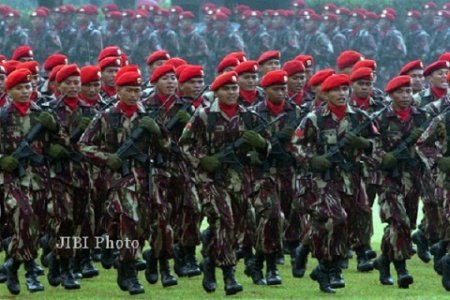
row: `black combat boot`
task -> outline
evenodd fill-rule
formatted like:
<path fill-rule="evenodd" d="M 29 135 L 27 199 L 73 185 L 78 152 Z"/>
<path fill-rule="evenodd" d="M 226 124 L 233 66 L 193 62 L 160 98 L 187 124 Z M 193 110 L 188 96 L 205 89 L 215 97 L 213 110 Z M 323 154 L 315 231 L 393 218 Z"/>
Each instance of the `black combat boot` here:
<path fill-rule="evenodd" d="M 186 247 L 184 248 L 185 256 L 186 263 L 188 271 L 188 276 L 191 277 L 197 276 L 201 275 L 201 271 L 197 262 L 195 252 L 195 246 L 191 246 L 193 247 Z"/>
<path fill-rule="evenodd" d="M 434 270 L 440 275 L 442 275 L 442 267 L 440 263 L 440 262 L 442 258 L 446 253 L 447 244 L 442 241 L 438 241 L 440 242 L 435 243 L 430 249 L 431 254 L 433 255 L 434 266 Z"/>
<path fill-rule="evenodd" d="M 355 250 L 357 257 L 357 270 L 361 272 L 368 272 L 373 270 L 373 265 L 372 263 L 367 256 L 366 247 L 362 246 L 363 247 L 356 248 Z"/>
<path fill-rule="evenodd" d="M 409 274 L 407 269 L 406 266 L 406 262 L 405 260 L 401 260 L 395 261 L 394 259 L 394 265 L 397 272 L 397 281 L 399 288 L 403 288 L 405 289 L 409 288 L 409 285 L 413 283 L 413 277 Z"/>
<path fill-rule="evenodd" d="M 285 264 L 284 251 L 285 250 L 281 250 L 277 253 L 276 258 L 276 264 L 280 265 L 284 265 Z"/>
<path fill-rule="evenodd" d="M 94 265 L 92 260 L 91 251 L 90 249 L 81 249 L 83 250 L 79 250 L 80 253 L 79 258 L 80 256 L 80 261 L 79 261 L 82 277 L 83 278 L 90 278 L 95 277 L 99 275 L 99 271 Z"/>
<path fill-rule="evenodd" d="M 47 278 L 50 285 L 55 287 L 60 285 L 61 281 L 60 262 L 60 261 L 53 252 L 51 252 L 47 255 L 46 260 L 49 265 L 49 269 L 47 274 Z"/>
<path fill-rule="evenodd" d="M 318 282 L 321 291 L 327 293 L 336 293 L 335 289 L 331 287 L 329 275 L 329 270 L 321 261 L 318 266 L 314 268 L 310 276 L 311 279 Z"/>
<path fill-rule="evenodd" d="M 417 254 L 422 261 L 426 263 L 428 263 L 431 259 L 431 254 L 429 250 L 428 240 L 427 239 L 423 231 L 424 230 L 418 229 L 412 236 L 412 240 L 415 245 L 416 243 L 417 249 Z"/>
<path fill-rule="evenodd" d="M 207 250 L 209 243 L 210 245 L 212 234 L 210 229 L 209 227 L 207 228 L 201 232 L 200 238 L 202 247 L 201 248 L 201 253 L 204 258 L 207 256 Z"/>
<path fill-rule="evenodd" d="M 293 276 L 297 278 L 301 278 L 304 276 L 306 269 L 307 259 L 310 252 L 310 250 L 308 246 L 303 246 L 305 245 L 300 244 L 295 251 L 295 255 L 294 262 L 292 266 L 292 272 Z"/>
<path fill-rule="evenodd" d="M 259 285 L 265 285 L 267 284 L 266 280 L 263 275 L 264 254 L 257 252 L 255 255 L 254 259 L 250 262 L 249 263 L 248 268 L 246 265 L 246 275 L 250 276 L 251 277 L 254 284 Z"/>
<path fill-rule="evenodd" d="M 282 284 L 282 281 L 277 268 L 276 261 L 276 257 L 277 253 L 266 254 L 266 279 L 267 285 L 278 285 Z"/>
<path fill-rule="evenodd" d="M 127 269 L 125 265 L 125 263 L 119 261 L 118 263 L 117 270 L 117 283 L 119 287 L 122 291 L 128 291 L 128 278 Z"/>
<path fill-rule="evenodd" d="M 6 282 L 7 278 L 7 272 L 4 266 L 5 265 L 0 265 L 0 283 L 2 283 Z"/>
<path fill-rule="evenodd" d="M 187 277 L 188 275 L 189 270 L 186 261 L 186 257 L 185 248 L 178 244 L 174 245 L 174 270 L 178 277 Z"/>
<path fill-rule="evenodd" d="M 380 282 L 384 285 L 392 285 L 394 284 L 393 279 L 390 272 L 390 261 L 387 255 L 383 254 L 382 254 L 376 258 L 373 264 L 374 268 L 378 270 L 380 274 L 379 277 Z"/>
<path fill-rule="evenodd" d="M 375 259 L 377 256 L 377 255 L 376 251 L 373 250 L 369 244 L 365 249 L 366 255 L 369 260 Z"/>
<path fill-rule="evenodd" d="M 144 271 L 146 268 L 146 261 L 142 259 L 136 259 L 134 262 L 134 266 L 137 271 Z"/>
<path fill-rule="evenodd" d="M 101 249 L 99 248 L 94 248 L 93 250 L 92 248 L 91 254 L 92 260 L 95 262 L 100 262 L 101 260 Z"/>
<path fill-rule="evenodd" d="M 203 259 L 202 266 L 203 276 L 202 285 L 203 287 L 206 292 L 210 293 L 215 291 L 217 287 L 217 285 L 215 273 L 215 265 L 213 261 L 207 256 Z"/>
<path fill-rule="evenodd" d="M 49 263 L 47 259 L 48 255 L 51 251 L 51 249 L 48 244 L 50 238 L 49 234 L 46 234 L 42 236 L 39 241 L 41 249 L 42 249 L 42 253 L 40 257 L 40 261 L 43 266 L 45 267 L 49 267 Z"/>
<path fill-rule="evenodd" d="M 333 262 L 328 266 L 327 267 L 329 275 L 330 286 L 334 289 L 344 288 L 345 286 L 345 282 L 343 276 L 342 271 L 339 267 L 339 262 L 337 261 Z"/>
<path fill-rule="evenodd" d="M 300 245 L 300 241 L 285 241 L 284 244 L 284 253 L 290 255 L 291 257 L 291 263 L 294 261 L 295 257 L 296 250 Z"/>
<path fill-rule="evenodd" d="M 7 273 L 7 279 L 6 284 L 8 289 L 10 293 L 14 295 L 18 295 L 20 292 L 20 285 L 18 277 L 18 270 L 20 266 L 20 262 L 13 259 L 14 258 L 9 258 L 4 265 L 6 269 Z"/>
<path fill-rule="evenodd" d="M 222 266 L 223 275 L 225 287 L 224 288 L 226 295 L 233 295 L 238 293 L 239 292 L 243 291 L 243 287 L 236 280 L 234 274 L 234 266 Z"/>
<path fill-rule="evenodd" d="M 76 281 L 70 264 L 70 258 L 62 258 L 60 259 L 61 269 L 61 285 L 66 289 L 70 290 L 74 289 L 78 289 L 80 288 L 80 284 Z"/>
<path fill-rule="evenodd" d="M 133 263 L 125 263 L 124 266 L 124 270 L 126 279 L 127 289 L 130 295 L 134 295 L 143 293 L 145 292 L 144 288 L 140 282 L 139 281 L 137 276 L 137 272 L 135 268 L 135 264 Z"/>
<path fill-rule="evenodd" d="M 442 272 L 442 284 L 444 288 L 448 291 L 450 291 L 450 254 L 446 254 L 441 260 Z"/>
<path fill-rule="evenodd" d="M 106 240 L 107 240 L 106 235 L 103 235 L 103 240 L 101 244 L 101 257 L 100 261 L 102 265 L 103 268 L 108 269 L 112 268 L 114 264 L 115 259 L 114 255 L 114 251 L 115 249 L 108 248 L 108 246 Z"/>
<path fill-rule="evenodd" d="M 157 258 L 153 255 L 153 250 L 149 249 L 149 250 L 144 251 L 143 256 L 146 261 L 146 265 L 145 276 L 147 281 L 151 284 L 155 284 L 158 280 L 158 272 L 157 265 L 158 267 L 158 262 Z"/>
<path fill-rule="evenodd" d="M 160 268 L 161 280 L 163 287 L 168 287 L 173 286 L 178 284 L 177 281 L 177 280 L 171 273 L 168 259 L 159 259 Z"/>
<path fill-rule="evenodd" d="M 25 268 L 26 272 L 25 274 L 26 280 L 26 284 L 27 288 L 31 293 L 35 292 L 44 291 L 44 287 L 40 281 L 39 281 L 37 272 L 36 272 L 34 260 L 32 260 L 24 263 Z"/>

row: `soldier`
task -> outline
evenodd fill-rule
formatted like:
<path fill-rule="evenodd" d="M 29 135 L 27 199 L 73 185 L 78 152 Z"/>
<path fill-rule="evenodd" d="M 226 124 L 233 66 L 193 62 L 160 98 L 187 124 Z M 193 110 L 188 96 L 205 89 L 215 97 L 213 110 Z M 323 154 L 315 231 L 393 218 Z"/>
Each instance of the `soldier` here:
<path fill-rule="evenodd" d="M 96 29 L 95 25 L 91 22 L 90 16 L 96 15 L 94 10 L 87 9 L 83 7 L 79 7 L 76 12 L 76 21 L 78 26 L 76 27 L 77 33 L 75 39 L 71 41 L 71 47 L 68 54 L 72 61 L 81 66 L 93 64 L 95 63 L 96 57 L 103 47 L 102 36 L 100 31 Z"/>
<path fill-rule="evenodd" d="M 422 110 L 412 106 L 411 95 L 412 90 L 410 76 L 399 76 L 392 79 L 387 85 L 385 90 L 391 98 L 392 102 L 387 110 L 383 112 L 379 118 L 380 143 L 375 152 L 376 159 L 381 162 L 383 173 L 383 190 L 379 199 L 381 209 L 380 216 L 383 222 L 388 223 L 384 231 L 381 248 L 383 253 L 376 260 L 374 265 L 380 272 L 380 282 L 384 285 L 392 285 L 393 281 L 390 274 L 389 265 L 393 262 L 398 276 L 397 281 L 399 288 L 408 288 L 413 282 L 413 278 L 406 268 L 406 260 L 412 256 L 411 230 L 415 227 L 418 209 L 418 200 L 421 193 L 422 179 L 424 170 L 415 151 L 414 144 L 423 132 L 423 128 L 419 128 L 427 119 L 426 113 Z M 397 150 L 404 144 L 406 144 L 407 159 Z"/>
<path fill-rule="evenodd" d="M 49 86 L 49 76 L 51 72 L 56 66 L 60 65 L 64 65 L 68 64 L 68 59 L 66 55 L 60 54 L 55 54 L 48 56 L 45 61 L 43 66 L 46 73 L 46 74 L 42 75 L 43 79 L 40 84 L 39 89 L 40 92 L 45 95 L 50 96 L 52 93 Z"/>
<path fill-rule="evenodd" d="M 62 45 L 59 37 L 55 31 L 50 29 L 47 21 L 48 15 L 46 11 L 42 9 L 37 9 L 32 13 L 30 15 L 30 19 L 32 26 L 32 30 L 30 34 L 30 45 L 35 51 L 35 58 L 38 62 L 43 63 L 48 55 L 54 54 L 62 51 Z"/>
<path fill-rule="evenodd" d="M 6 55 L 7 57 L 11 57 L 14 51 L 18 46 L 23 45 L 29 45 L 29 37 L 25 30 L 20 26 L 20 20 L 21 16 L 19 11 L 14 10 L 10 10 L 10 12 L 6 15 L 5 20 L 6 27 L 5 34 L 2 44 L 2 54 Z"/>
<path fill-rule="evenodd" d="M 346 74 L 346 75 L 350 76 L 353 66 L 358 62 L 364 60 L 364 58 L 361 53 L 358 52 L 353 50 L 348 50 L 343 52 L 338 56 L 338 57 L 336 61 L 336 65 L 338 69 L 338 73 Z"/>
<path fill-rule="evenodd" d="M 436 12 L 434 18 L 433 27 L 431 39 L 430 51 L 428 55 L 428 61 L 434 61 L 443 53 L 449 50 L 450 42 L 450 12 L 443 10 Z"/>
<path fill-rule="evenodd" d="M 311 101 L 304 103 L 303 109 L 308 112 L 312 112 L 317 108 L 323 105 L 327 100 L 326 95 L 321 88 L 321 84 L 330 76 L 335 74 L 335 71 L 332 69 L 325 69 L 317 72 L 312 76 L 308 83 L 315 97 Z"/>
<path fill-rule="evenodd" d="M 314 73 L 314 58 L 310 55 L 299 55 L 295 57 L 295 60 L 302 62 L 305 68 L 305 73 L 307 82 L 307 84 L 309 80 Z M 304 87 L 307 88 L 307 85 Z"/>
<path fill-rule="evenodd" d="M 103 40 L 103 46 L 105 47 L 109 46 L 118 45 L 121 49 L 127 53 L 129 53 L 131 49 L 131 43 L 129 34 L 125 31 L 121 24 L 122 18 L 123 20 L 122 12 L 118 11 L 112 11 L 105 15 L 106 22 L 106 26 L 102 32 Z"/>
<path fill-rule="evenodd" d="M 202 66 L 190 65 L 186 65 L 180 72 L 178 78 L 179 83 L 180 87 L 179 88 L 181 97 L 187 99 L 192 102 L 193 107 L 196 109 L 200 107 L 210 107 L 210 101 L 200 93 L 204 90 L 205 81 L 204 80 L 204 72 Z M 179 68 L 177 68 L 176 71 L 177 73 Z"/>
<path fill-rule="evenodd" d="M 95 108 L 98 111 L 102 109 L 107 103 L 100 94 L 101 90 L 101 71 L 100 67 L 96 66 L 85 66 L 80 69 L 80 73 L 81 87 L 79 97 L 80 99 L 90 106 Z"/>
<path fill-rule="evenodd" d="M 328 65 L 332 66 L 336 60 L 338 55 L 342 52 L 348 48 L 346 36 L 339 30 L 337 23 L 338 17 L 334 14 L 325 14 L 323 17 L 323 31 L 328 37 L 332 44 L 333 50 L 333 54 L 330 58 Z"/>
<path fill-rule="evenodd" d="M 101 95 L 104 100 L 108 103 L 116 98 L 116 92 L 115 79 L 117 73 L 121 67 L 121 62 L 119 58 L 113 57 L 107 57 L 100 61 L 98 65 L 101 70 Z"/>
<path fill-rule="evenodd" d="M 415 95 L 423 91 L 425 87 L 424 67 L 422 62 L 419 58 L 418 60 L 411 61 L 404 65 L 401 69 L 399 75 L 407 75 L 411 77 L 411 86 L 413 95 Z"/>
<path fill-rule="evenodd" d="M 352 68 L 352 73 L 359 68 L 365 67 L 370 68 L 373 72 L 373 78 L 372 91 L 370 96 L 374 98 L 377 102 L 381 102 L 382 103 L 386 101 L 385 97 L 385 93 L 379 88 L 375 86 L 378 77 L 376 76 L 377 65 L 376 61 L 368 59 L 364 59 L 355 63 Z"/>
<path fill-rule="evenodd" d="M 68 54 L 71 47 L 72 42 L 76 39 L 77 33 L 72 23 L 72 13 L 69 9 L 64 6 L 60 6 L 53 9 L 51 14 L 51 18 L 55 27 L 54 29 L 59 37 L 61 44 L 61 53 Z"/>
<path fill-rule="evenodd" d="M 416 105 L 422 107 L 439 99 L 448 94 L 448 89 L 447 74 L 450 68 L 450 63 L 447 61 L 437 61 L 427 66 L 422 73 L 430 84 L 429 88 L 426 89 L 419 93 L 413 96 L 416 103 Z"/>
<path fill-rule="evenodd" d="M 434 28 L 434 17 L 438 10 L 436 3 L 432 2 L 428 2 L 422 5 L 423 13 L 422 23 L 425 30 L 430 33 L 433 32 Z M 434 60 L 433 58 L 430 59 Z"/>
<path fill-rule="evenodd" d="M 180 49 L 182 54 L 183 52 L 183 57 L 192 64 L 206 66 L 210 59 L 211 54 L 205 39 L 195 28 L 193 24 L 196 15 L 189 11 L 185 11 L 180 14 L 179 19 L 179 23 Z"/>
<path fill-rule="evenodd" d="M 407 17 L 405 21 L 405 24 L 409 30 L 405 36 L 405 41 L 406 47 L 408 51 L 406 58 L 408 60 L 413 60 L 418 59 L 425 60 L 430 50 L 430 35 L 422 29 L 420 24 L 421 14 L 419 11 L 413 10 L 407 12 Z"/>
<path fill-rule="evenodd" d="M 277 70 L 281 68 L 280 60 L 281 56 L 281 52 L 276 50 L 272 50 L 265 52 L 260 55 L 257 61 L 259 66 L 259 70 L 261 74 L 261 76 L 264 76 L 267 72 Z"/>
<path fill-rule="evenodd" d="M 302 106 L 305 102 L 307 98 L 304 90 L 307 80 L 305 71 L 305 67 L 301 61 L 296 60 L 292 60 L 285 63 L 282 69 L 288 73 L 287 87 L 287 91 L 288 101 L 298 106 Z"/>
<path fill-rule="evenodd" d="M 39 106 L 51 100 L 53 100 L 53 97 L 41 94 L 38 90 L 39 80 L 39 70 L 40 72 L 39 63 L 36 61 L 27 61 L 29 62 L 25 62 L 18 65 L 17 69 L 22 68 L 28 69 L 31 73 L 31 78 L 32 92 L 30 98 L 33 102 Z"/>
<path fill-rule="evenodd" d="M 256 11 L 248 10 L 244 14 L 246 25 L 245 31 L 243 31 L 242 36 L 244 41 L 246 41 L 246 50 L 250 58 L 255 59 L 263 52 L 269 51 L 272 47 L 272 38 L 269 34 L 266 29 L 261 22 L 262 18 L 262 14 L 260 11 Z"/>
<path fill-rule="evenodd" d="M 34 59 L 34 54 L 33 50 L 30 46 L 24 45 L 17 47 L 14 51 L 11 59 L 19 62 L 33 61 Z"/>
<path fill-rule="evenodd" d="M 178 27 L 180 19 L 180 15 L 184 12 L 183 8 L 180 6 L 173 6 L 169 9 L 170 13 L 169 20 L 171 30 L 178 31 Z"/>
<path fill-rule="evenodd" d="M 369 34 L 373 36 L 376 45 L 379 43 L 380 35 L 377 24 L 379 23 L 379 16 L 375 12 L 369 11 L 365 13 L 364 18 L 364 29 L 368 31 Z"/>
<path fill-rule="evenodd" d="M 330 76 L 320 85 L 328 100 L 327 105 L 322 106 L 307 115 L 296 130 L 291 142 L 291 150 L 298 162 L 313 172 L 312 186 L 314 199 L 308 210 L 311 224 L 312 255 L 319 260 L 319 266 L 315 268 L 311 274 L 312 279 L 318 281 L 322 291 L 328 293 L 334 293 L 336 288 L 343 288 L 345 284 L 338 262 L 345 257 L 347 240 L 351 242 L 353 248 L 358 251 L 368 243 L 369 233 L 365 231 L 356 232 L 364 223 L 364 218 L 370 210 L 359 166 L 359 162 L 363 153 L 369 154 L 373 148 L 373 142 L 370 138 L 374 134 L 367 114 L 346 104 L 349 96 L 349 77 L 344 74 Z M 332 164 L 327 157 L 329 153 L 337 143 L 347 145 L 339 150 L 346 158 L 346 163 L 353 166 L 350 171 L 346 171 L 340 167 Z M 360 132 L 354 132 L 354 128 L 359 126 L 368 125 Z M 328 174 L 329 169 L 333 174 Z M 346 233 L 351 233 L 349 238 Z"/>
<path fill-rule="evenodd" d="M 364 20 L 364 15 L 359 12 L 353 11 L 349 20 L 349 26 L 350 30 L 347 36 L 348 40 L 348 48 L 352 50 L 360 52 L 365 58 L 375 58 L 377 51 L 377 45 L 373 36 L 366 29 L 361 26 L 361 24 Z"/>
<path fill-rule="evenodd" d="M 155 36 L 154 38 L 158 40 L 161 46 L 161 49 L 165 50 L 173 56 L 177 56 L 180 55 L 180 51 L 179 38 L 176 32 L 170 29 L 168 25 L 168 18 L 170 14 L 169 10 L 163 9 L 159 9 L 156 13 L 153 22 L 156 30 L 151 34 Z"/>
<path fill-rule="evenodd" d="M 271 34 L 273 37 L 272 45 L 272 49 L 276 49 L 283 53 L 283 60 L 287 61 L 297 56 L 300 51 L 300 38 L 298 32 L 294 29 L 290 27 L 288 21 L 289 13 L 283 10 L 279 10 L 274 12 L 271 25 Z"/>
<path fill-rule="evenodd" d="M 3 65 L 0 64 L 0 108 L 4 106 L 5 106 L 6 103 L 8 99 L 8 96 L 6 92 L 5 87 L 6 71 Z"/>
<path fill-rule="evenodd" d="M 341 32 L 347 39 L 349 31 L 348 25 L 349 27 L 349 19 L 351 15 L 351 11 L 348 8 L 344 7 L 340 7 L 336 9 L 335 13 L 337 16 L 337 24 L 339 32 Z M 334 52 L 341 53 L 337 51 L 336 51 Z"/>
<path fill-rule="evenodd" d="M 239 97 L 238 101 L 239 105 L 246 107 L 253 106 L 264 100 L 264 92 L 258 88 L 258 62 L 250 60 L 250 61 L 243 62 L 237 66 L 234 70 L 238 75 L 239 93 Z"/>

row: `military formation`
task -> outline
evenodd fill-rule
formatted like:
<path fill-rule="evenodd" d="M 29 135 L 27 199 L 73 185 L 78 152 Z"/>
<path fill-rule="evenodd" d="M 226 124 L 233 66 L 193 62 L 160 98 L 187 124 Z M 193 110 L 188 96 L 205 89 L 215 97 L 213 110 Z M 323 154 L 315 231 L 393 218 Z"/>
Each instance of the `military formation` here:
<path fill-rule="evenodd" d="M 395 285 L 390 266 L 395 268 L 397 287 L 405 289 L 415 282 L 406 262 L 415 254 L 425 263 L 431 261 L 446 290 L 450 292 L 450 150 L 450 6 L 439 9 L 433 1 L 423 5 L 423 10 L 402 12 L 408 32 L 402 33 L 394 27 L 398 13 L 390 7 L 378 14 L 365 10 L 324 5 L 320 14 L 307 7 L 303 0 L 293 0 L 292 10 L 256 11 L 240 4 L 232 10 L 206 2 L 202 7 L 202 22 L 196 23 L 196 15 L 177 6 L 167 10 L 152 5 L 121 11 L 113 3 L 103 6 L 104 23 L 98 21 L 99 10 L 96 6 L 38 8 L 29 15 L 33 30 L 22 29 L 20 12 L 1 5 L 0 74 L 0 239 L 5 258 L 0 268 L 0 280 L 14 296 L 21 292 L 18 271 L 23 264 L 27 289 L 31 292 L 45 291 L 40 278 L 45 273 L 50 286 L 79 290 L 81 279 L 100 275 L 93 262 L 100 262 L 104 269 L 116 269 L 118 287 L 132 295 L 144 293 L 144 286 L 138 279 L 138 271 L 144 271 L 147 283 L 174 287 L 182 277 L 203 276 L 202 287 L 208 294 L 218 289 L 217 269 L 221 269 L 226 296 L 244 291 L 235 276 L 237 263 L 242 259 L 245 273 L 255 285 L 282 285 L 278 267 L 288 254 L 293 278 L 304 278 L 310 254 L 317 261 L 309 276 L 325 294 L 347 286 L 342 271 L 349 268 L 349 260 L 355 255 L 357 272 L 366 273 L 377 269 L 381 285 Z M 377 199 L 385 228 L 378 252 L 371 248 L 373 205 Z M 417 220 L 420 200 L 423 204 L 423 219 Z"/>

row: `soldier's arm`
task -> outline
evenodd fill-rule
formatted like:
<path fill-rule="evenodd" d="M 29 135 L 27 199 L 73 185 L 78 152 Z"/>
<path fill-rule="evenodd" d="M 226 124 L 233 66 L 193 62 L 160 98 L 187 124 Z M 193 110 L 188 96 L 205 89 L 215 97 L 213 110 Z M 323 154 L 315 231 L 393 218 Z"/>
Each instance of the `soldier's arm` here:
<path fill-rule="evenodd" d="M 289 149 L 292 154 L 297 161 L 306 169 L 310 169 L 310 162 L 313 156 L 317 155 L 316 151 L 316 147 L 318 140 L 317 136 L 318 130 L 314 123 L 315 117 L 313 113 L 309 113 L 302 121 L 298 127 L 297 127 L 291 140 L 291 143 Z"/>
<path fill-rule="evenodd" d="M 206 126 L 207 118 L 206 109 L 202 108 L 197 110 L 194 116 L 192 117 L 190 122 L 186 124 L 179 141 L 179 144 L 182 152 L 187 159 L 194 168 L 199 168 L 199 162 L 201 158 L 208 155 L 207 134 Z"/>
<path fill-rule="evenodd" d="M 446 120 L 445 115 L 440 115 L 435 117 L 428 127 L 419 139 L 416 144 L 416 151 L 419 156 L 426 166 L 429 169 L 433 168 L 437 162 L 438 159 L 444 156 L 443 151 L 444 150 L 443 145 L 446 145 L 448 148 L 448 142 L 445 123 Z"/>
<path fill-rule="evenodd" d="M 105 152 L 103 146 L 107 141 L 104 140 L 104 131 L 107 126 L 105 113 L 101 113 L 103 114 L 98 114 L 95 118 L 90 124 L 81 137 L 78 143 L 79 148 L 81 153 L 85 156 L 91 161 L 95 164 L 100 166 L 104 165 L 109 154 L 110 153 Z"/>

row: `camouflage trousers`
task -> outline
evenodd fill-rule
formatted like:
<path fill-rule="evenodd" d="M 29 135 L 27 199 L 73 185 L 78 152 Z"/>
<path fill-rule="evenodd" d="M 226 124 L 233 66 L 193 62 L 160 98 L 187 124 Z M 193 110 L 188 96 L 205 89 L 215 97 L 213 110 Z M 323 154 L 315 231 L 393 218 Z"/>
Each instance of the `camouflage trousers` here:
<path fill-rule="evenodd" d="M 283 214 L 285 218 L 283 221 L 283 237 L 285 241 L 292 242 L 299 241 L 301 234 L 301 227 L 302 227 L 300 214 L 299 210 L 300 206 L 298 196 L 295 190 L 294 184 L 295 172 L 293 168 L 281 168 L 277 170 L 276 179 L 277 188 L 279 192 L 279 196 L 281 203 L 281 209 Z"/>
<path fill-rule="evenodd" d="M 439 176 L 440 175 L 436 174 L 425 173 L 423 177 L 423 183 L 424 193 L 422 198 L 423 206 L 423 217 L 419 226 L 423 231 L 431 246 L 441 238 L 443 225 L 443 217 L 442 213 L 443 211 L 442 207 L 445 200 L 445 191 L 442 187 L 442 184 L 437 185 L 437 181 Z"/>
<path fill-rule="evenodd" d="M 32 195 L 29 187 L 24 186 L 17 182 L 13 181 L 3 185 L 4 193 L 4 208 L 5 218 L 11 226 L 12 234 L 12 238 L 8 250 L 9 255 L 16 261 L 28 261 L 37 258 L 39 231 L 39 220 L 35 210 Z"/>
<path fill-rule="evenodd" d="M 298 175 L 295 181 L 295 200 L 294 204 L 291 208 L 291 217 L 293 221 L 299 223 L 299 237 L 301 244 L 309 246 L 311 243 L 311 225 L 309 213 L 309 207 L 316 201 L 316 197 L 313 188 L 314 184 L 311 176 Z"/>
<path fill-rule="evenodd" d="M 418 209 L 418 202 L 420 194 L 421 183 L 418 179 L 419 173 L 414 176 L 409 172 L 404 172 L 401 179 L 396 180 L 386 177 L 383 184 L 384 190 L 379 199 L 381 221 L 388 224 L 384 230 L 384 234 L 382 238 L 381 247 L 383 253 L 387 254 L 391 261 L 409 259 L 413 253 L 411 237 L 411 231 L 415 228 Z"/>
<path fill-rule="evenodd" d="M 447 250 L 449 254 L 450 252 L 450 179 L 449 177 L 445 183 L 444 182 L 443 194 L 442 215 L 442 221 L 441 240 L 447 243 Z"/>

